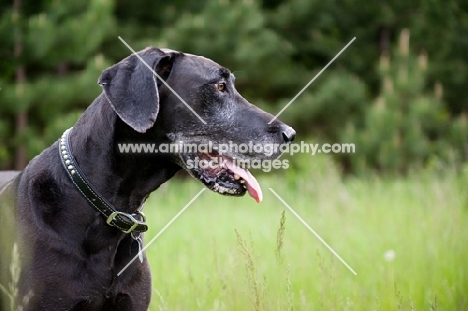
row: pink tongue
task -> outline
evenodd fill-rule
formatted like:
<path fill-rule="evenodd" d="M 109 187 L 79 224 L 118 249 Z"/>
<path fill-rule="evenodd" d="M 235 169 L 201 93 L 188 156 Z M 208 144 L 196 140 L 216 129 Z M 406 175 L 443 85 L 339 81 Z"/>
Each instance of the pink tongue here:
<path fill-rule="evenodd" d="M 249 195 L 255 199 L 257 203 L 261 203 L 263 196 L 262 191 L 259 184 L 253 175 L 246 169 L 244 169 L 234 164 L 231 159 L 225 158 L 223 158 L 227 161 L 225 163 L 228 169 L 229 169 L 234 173 L 238 175 L 243 179 L 245 180 L 247 189 Z"/>

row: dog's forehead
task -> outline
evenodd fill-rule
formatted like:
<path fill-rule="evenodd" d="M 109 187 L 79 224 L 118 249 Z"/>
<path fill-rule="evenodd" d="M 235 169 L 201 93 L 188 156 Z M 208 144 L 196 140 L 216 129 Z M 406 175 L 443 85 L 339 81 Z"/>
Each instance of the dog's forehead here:
<path fill-rule="evenodd" d="M 160 50 L 164 53 L 179 53 L 183 55 L 187 58 L 196 62 L 206 65 L 206 66 L 221 67 L 221 66 L 212 60 L 203 56 L 197 55 L 192 54 L 178 51 L 166 48 L 160 48 Z"/>
<path fill-rule="evenodd" d="M 178 53 L 182 55 L 181 62 L 181 66 L 179 66 L 178 70 L 186 75 L 192 73 L 192 74 L 196 73 L 199 77 L 201 75 L 208 80 L 217 79 L 221 77 L 234 80 L 235 78 L 231 72 L 226 68 L 217 63 L 211 59 L 203 56 L 187 53 L 165 48 L 159 48 L 164 53 Z"/>
<path fill-rule="evenodd" d="M 209 69 L 215 70 L 221 68 L 222 66 L 210 59 L 203 56 L 196 55 L 188 53 L 184 53 L 185 56 L 187 60 L 188 60 L 192 63 L 204 68 Z"/>

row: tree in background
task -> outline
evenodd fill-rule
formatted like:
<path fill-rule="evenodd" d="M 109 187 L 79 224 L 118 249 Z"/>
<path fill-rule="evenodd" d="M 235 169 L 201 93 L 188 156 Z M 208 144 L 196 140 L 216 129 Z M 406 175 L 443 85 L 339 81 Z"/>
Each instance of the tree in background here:
<path fill-rule="evenodd" d="M 335 68 L 345 68 L 362 79 L 368 86 L 373 95 L 378 94 L 380 89 L 379 75 L 375 65 L 381 54 L 390 53 L 392 44 L 397 41 L 401 29 L 407 28 L 411 30 L 413 44 L 411 48 L 416 55 L 425 50 L 431 57 L 431 63 L 427 69 L 426 90 L 431 89 L 437 81 L 444 86 L 443 102 L 450 113 L 455 114 L 468 111 L 468 88 L 465 87 L 468 80 L 468 35 L 468 2 L 460 0 L 436 1 L 414 0 L 416 1 L 394 0 L 385 2 L 356 0 L 340 1 L 298 0 L 276 0 L 271 3 L 264 1 L 268 19 L 268 25 L 294 46 L 292 60 L 310 69 L 321 67 L 329 60 L 353 37 L 357 37 L 350 52 L 342 54 L 335 62 Z"/>
<path fill-rule="evenodd" d="M 432 92 L 424 90 L 427 78 L 428 58 L 426 54 L 422 53 L 416 58 L 410 51 L 409 44 L 410 30 L 404 29 L 401 33 L 398 47 L 392 55 L 383 54 L 380 61 L 381 91 L 370 107 L 366 112 L 362 128 L 349 122 L 343 136 L 344 141 L 354 142 L 358 147 L 358 154 L 350 156 L 349 160 L 355 171 L 361 171 L 371 167 L 383 171 L 400 173 L 423 167 L 432 157 L 452 164 L 461 158 L 468 148 L 468 123 L 465 116 L 451 118 L 442 101 L 442 88 L 441 84 L 436 84 Z"/>
<path fill-rule="evenodd" d="M 149 46 L 166 47 L 206 56 L 234 70 L 238 90 L 251 102 L 274 114 L 280 110 L 353 37 L 357 39 L 280 117 L 297 128 L 300 136 L 331 143 L 356 139 L 357 144 L 364 144 L 362 152 L 352 157 L 340 156 L 335 157 L 347 170 L 358 171 L 365 165 L 383 171 L 404 171 L 414 162 L 417 167 L 427 164 L 432 156 L 445 161 L 467 160 L 466 135 L 468 90 L 465 86 L 468 76 L 468 36 L 468 2 L 459 0 L 417 1 L 395 0 L 384 3 L 359 0 L 338 1 L 294 0 L 257 1 L 253 0 L 214 0 L 202 2 L 191 0 L 159 1 L 88 0 L 76 3 L 48 0 L 14 2 L 0 0 L 0 7 L 5 8 L 0 17 L 0 34 L 3 40 L 0 49 L 0 168 L 13 168 L 15 153 L 17 166 L 21 169 L 21 158 L 31 158 L 58 137 L 61 131 L 70 125 L 100 91 L 95 83 L 102 69 L 128 55 L 130 51 L 116 38 L 120 35 L 136 50 Z M 398 49 L 392 49 L 402 28 L 410 28 L 412 40 L 406 65 L 410 79 L 404 83 L 396 73 L 401 61 Z M 427 66 L 423 69 L 414 55 L 429 54 Z M 397 126 L 396 132 L 385 132 L 382 119 Z M 381 54 L 388 69 L 378 66 Z M 22 53 L 14 52 L 19 41 Z M 390 90 L 387 86 L 389 81 L 394 86 Z M 407 132 L 415 137 L 407 138 Z M 438 90 L 434 96 L 434 85 Z"/>
<path fill-rule="evenodd" d="M 236 77 L 236 84 L 241 93 L 254 103 L 261 105 L 266 102 L 273 102 L 278 98 L 292 94 L 296 86 L 304 81 L 306 70 L 290 61 L 294 47 L 272 30 L 266 27 L 266 19 L 258 3 L 254 1 L 242 0 L 244 1 L 209 1 L 200 12 L 194 14 L 187 12 L 182 13 L 172 27 L 165 28 L 156 42 L 157 46 L 166 46 L 179 50 L 206 56 L 231 69 Z"/>
<path fill-rule="evenodd" d="M 0 51 L 3 60 L 0 65 L 3 73 L 0 78 L 1 87 L 0 124 L 0 168 L 12 166 L 13 154 L 16 154 L 15 169 L 22 169 L 29 159 L 36 155 L 55 139 L 66 126 L 74 123 L 80 113 L 100 91 L 96 84 L 100 71 L 109 64 L 99 52 L 102 40 L 111 33 L 115 26 L 112 14 L 113 0 L 93 0 L 78 2 L 43 1 L 35 4 L 23 3 L 19 0 L 15 0 L 15 5 L 0 17 L 0 33 L 6 44 Z M 96 85 L 95 91 L 89 91 L 92 84 Z"/>

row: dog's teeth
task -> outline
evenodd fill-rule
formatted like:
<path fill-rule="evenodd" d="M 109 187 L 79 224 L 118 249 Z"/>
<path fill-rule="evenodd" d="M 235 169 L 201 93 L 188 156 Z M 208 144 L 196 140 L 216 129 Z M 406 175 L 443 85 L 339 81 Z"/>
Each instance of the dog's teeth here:
<path fill-rule="evenodd" d="M 241 177 L 237 174 L 234 174 L 234 178 L 235 180 L 239 180 L 240 178 Z"/>
<path fill-rule="evenodd" d="M 245 180 L 240 180 L 240 183 L 244 184 L 245 182 Z"/>

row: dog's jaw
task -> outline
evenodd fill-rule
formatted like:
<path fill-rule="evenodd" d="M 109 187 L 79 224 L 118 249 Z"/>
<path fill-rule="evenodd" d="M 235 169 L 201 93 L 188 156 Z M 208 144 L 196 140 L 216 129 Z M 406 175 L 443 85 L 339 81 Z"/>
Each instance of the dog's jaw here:
<path fill-rule="evenodd" d="M 220 194 L 231 196 L 242 196 L 248 192 L 251 197 L 255 199 L 257 203 L 261 203 L 263 195 L 259 184 L 253 175 L 247 169 L 237 166 L 233 158 L 216 154 L 200 153 L 181 153 L 179 156 L 179 163 L 190 175 L 204 184 L 209 189 Z M 209 167 L 204 167 L 196 164 L 202 161 L 210 162 Z"/>

